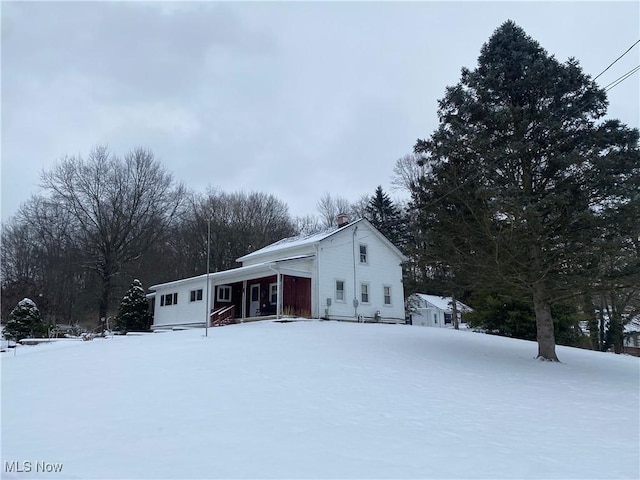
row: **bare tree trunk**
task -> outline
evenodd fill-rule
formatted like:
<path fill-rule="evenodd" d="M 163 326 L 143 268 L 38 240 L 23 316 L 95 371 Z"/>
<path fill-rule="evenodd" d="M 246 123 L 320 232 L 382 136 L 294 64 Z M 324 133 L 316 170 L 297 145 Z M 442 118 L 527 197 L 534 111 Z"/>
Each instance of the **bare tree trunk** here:
<path fill-rule="evenodd" d="M 102 278 L 101 293 L 99 307 L 99 313 L 101 325 L 104 327 L 108 314 L 111 292 L 111 280 L 110 276 L 106 276 Z"/>
<path fill-rule="evenodd" d="M 538 352 L 537 358 L 550 361 L 559 361 L 555 351 L 555 347 L 554 326 L 549 303 L 546 298 L 545 286 L 538 282 L 533 289 L 533 298 L 536 321 L 537 332 Z"/>

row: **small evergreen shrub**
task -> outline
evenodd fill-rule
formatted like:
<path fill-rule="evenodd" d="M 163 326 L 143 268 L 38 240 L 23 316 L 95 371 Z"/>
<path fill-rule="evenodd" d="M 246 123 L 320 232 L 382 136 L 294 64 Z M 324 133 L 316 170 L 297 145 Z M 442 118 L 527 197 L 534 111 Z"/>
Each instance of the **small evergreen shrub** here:
<path fill-rule="evenodd" d="M 125 333 L 131 331 L 145 331 L 149 330 L 151 318 L 148 309 L 148 304 L 142 284 L 138 279 L 135 279 L 121 301 L 116 318 L 116 330 Z"/>
<path fill-rule="evenodd" d="M 19 341 L 25 338 L 43 338 L 48 336 L 48 327 L 42 319 L 40 312 L 35 303 L 30 298 L 23 298 L 11 312 L 3 331 L 3 336 L 9 340 Z"/>

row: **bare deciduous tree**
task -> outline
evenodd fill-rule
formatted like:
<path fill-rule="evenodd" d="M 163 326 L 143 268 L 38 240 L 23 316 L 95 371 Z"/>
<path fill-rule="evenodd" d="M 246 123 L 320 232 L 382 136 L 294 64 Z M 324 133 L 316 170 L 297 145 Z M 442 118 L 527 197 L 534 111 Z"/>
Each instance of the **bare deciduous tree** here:
<path fill-rule="evenodd" d="M 391 183 L 391 187 L 393 191 L 403 190 L 407 192 L 411 193 L 413 187 L 418 184 L 419 179 L 424 177 L 427 172 L 429 167 L 428 163 L 419 162 L 423 155 L 415 154 L 409 154 L 397 160 L 393 169 L 393 173 Z"/>
<path fill-rule="evenodd" d="M 42 173 L 42 186 L 51 193 L 51 199 L 67 209 L 77 224 L 79 243 L 86 256 L 87 265 L 98 274 L 101 282 L 101 291 L 99 303 L 99 317 L 104 318 L 108 315 L 112 291 L 112 281 L 125 264 L 138 258 L 155 242 L 163 236 L 174 219 L 184 198 L 184 188 L 176 185 L 172 176 L 155 158 L 151 151 L 140 148 L 134 149 L 122 159 L 111 154 L 106 147 L 100 146 L 93 149 L 85 160 L 81 157 L 66 157 L 51 171 Z"/>
<path fill-rule="evenodd" d="M 342 213 L 352 216 L 352 206 L 346 198 L 338 196 L 333 197 L 330 193 L 326 192 L 317 203 L 317 207 L 320 217 L 320 219 L 325 228 L 333 227 L 337 225 L 337 216 Z"/>
<path fill-rule="evenodd" d="M 287 205 L 271 195 L 258 192 L 247 193 L 243 192 L 228 193 L 211 190 L 205 195 L 193 195 L 189 202 L 189 207 L 181 218 L 172 238 L 172 242 L 177 261 L 182 267 L 176 276 L 180 278 L 205 273 L 206 263 L 208 221 L 211 227 L 210 248 L 210 268 L 212 272 L 237 267 L 237 258 L 283 238 L 294 235 L 297 231 L 289 215 Z"/>

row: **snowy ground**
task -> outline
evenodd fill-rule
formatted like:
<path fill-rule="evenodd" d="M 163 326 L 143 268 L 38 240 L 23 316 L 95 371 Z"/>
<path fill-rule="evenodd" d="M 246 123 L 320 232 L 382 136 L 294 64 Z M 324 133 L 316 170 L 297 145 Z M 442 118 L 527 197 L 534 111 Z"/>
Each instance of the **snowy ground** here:
<path fill-rule="evenodd" d="M 536 344 L 464 331 L 406 326 L 311 321 L 287 323 L 264 322 L 211 329 L 207 338 L 198 330 L 22 347 L 2 354 L 2 478 L 453 478 L 599 478 L 640 478 L 639 358 L 558 347 L 561 364 L 536 361 Z M 47 465 L 62 464 L 61 473 L 36 473 Z M 16 473 L 27 465 L 31 473 Z"/>

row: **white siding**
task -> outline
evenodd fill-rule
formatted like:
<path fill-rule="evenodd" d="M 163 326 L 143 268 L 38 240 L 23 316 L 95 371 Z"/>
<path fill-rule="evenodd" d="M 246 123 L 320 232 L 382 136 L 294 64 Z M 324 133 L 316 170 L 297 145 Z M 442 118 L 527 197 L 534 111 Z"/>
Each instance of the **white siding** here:
<path fill-rule="evenodd" d="M 442 310 L 435 308 L 419 308 L 416 312 L 412 313 L 412 325 L 424 326 L 437 327 L 446 327 L 445 322 L 444 313 Z"/>
<path fill-rule="evenodd" d="M 177 282 L 164 286 L 157 287 L 156 292 L 154 310 L 154 318 L 153 327 L 156 328 L 166 326 L 197 324 L 204 326 L 206 311 L 206 278 L 203 276 L 187 279 L 182 282 Z M 161 306 L 161 299 L 164 294 L 178 293 L 178 303 L 170 306 Z M 190 302 L 190 290 L 203 289 L 203 296 L 201 301 Z"/>
<path fill-rule="evenodd" d="M 320 314 L 324 317 L 325 309 L 328 308 L 329 318 L 347 318 L 355 320 L 357 314 L 371 320 L 378 310 L 383 320 L 404 321 L 404 291 L 403 293 L 401 259 L 365 222 L 361 222 L 320 242 L 318 256 L 320 276 L 319 285 Z M 335 293 L 336 280 L 344 281 L 344 301 L 337 301 Z M 364 305 L 361 301 L 361 283 L 369 284 L 369 302 Z M 384 305 L 384 285 L 391 287 L 391 305 Z M 367 245 L 367 264 L 360 263 L 360 245 Z M 353 301 L 356 297 L 359 304 L 356 311 Z M 331 298 L 331 306 L 327 307 L 327 298 Z"/>

